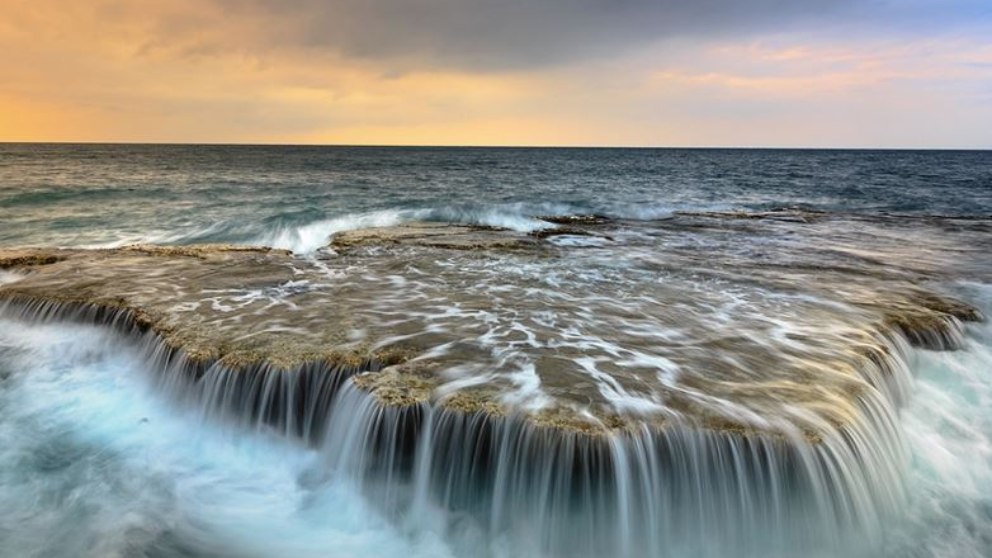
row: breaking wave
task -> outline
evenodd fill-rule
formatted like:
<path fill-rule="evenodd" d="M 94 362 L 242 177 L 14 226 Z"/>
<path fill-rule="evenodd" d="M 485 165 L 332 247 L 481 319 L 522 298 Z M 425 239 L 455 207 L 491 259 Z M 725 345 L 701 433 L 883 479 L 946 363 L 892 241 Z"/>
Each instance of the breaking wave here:
<path fill-rule="evenodd" d="M 646 220 L 664 219 L 673 216 L 674 209 L 667 206 L 634 205 L 627 207 L 597 207 L 547 203 L 543 204 L 508 204 L 492 206 L 454 206 L 414 209 L 393 209 L 347 214 L 337 217 L 296 220 L 289 218 L 269 219 L 257 223 L 240 219 L 235 222 L 222 222 L 185 232 L 175 231 L 139 236 L 125 236 L 113 241 L 84 247 L 112 248 L 135 243 L 166 244 L 226 243 L 263 246 L 289 250 L 298 254 L 310 254 L 325 247 L 334 234 L 345 231 L 375 227 L 388 227 L 410 222 L 427 221 L 496 227 L 522 232 L 529 232 L 556 227 L 540 218 L 584 214 L 595 214 L 617 219 Z M 707 206 L 693 210 L 725 210 L 725 206 Z"/>

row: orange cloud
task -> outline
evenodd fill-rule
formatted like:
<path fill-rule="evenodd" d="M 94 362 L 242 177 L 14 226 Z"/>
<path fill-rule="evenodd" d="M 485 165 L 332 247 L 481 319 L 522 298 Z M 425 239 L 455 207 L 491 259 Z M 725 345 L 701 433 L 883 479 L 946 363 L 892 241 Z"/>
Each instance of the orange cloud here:
<path fill-rule="evenodd" d="M 248 10 L 225 13 L 217 3 L 177 0 L 152 3 L 0 0 L 0 141 L 46 141 L 288 142 L 292 143 L 534 145 L 992 145 L 992 107 L 992 49 L 980 38 L 964 36 L 923 41 L 893 39 L 834 41 L 780 33 L 760 40 L 664 41 L 622 56 L 582 60 L 550 67 L 505 69 L 469 68 L 419 60 L 355 56 L 294 41 L 272 46 L 269 40 L 292 33 L 283 20 L 269 21 Z"/>

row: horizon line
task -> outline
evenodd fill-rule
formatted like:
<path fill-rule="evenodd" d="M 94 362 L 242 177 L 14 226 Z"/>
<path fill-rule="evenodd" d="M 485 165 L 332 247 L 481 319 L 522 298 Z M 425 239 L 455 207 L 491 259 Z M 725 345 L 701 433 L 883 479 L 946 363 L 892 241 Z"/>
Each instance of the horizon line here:
<path fill-rule="evenodd" d="M 193 146 L 216 147 L 302 147 L 325 148 L 367 148 L 428 149 L 432 148 L 451 149 L 579 149 L 598 150 L 617 149 L 640 150 L 785 150 L 860 151 L 974 151 L 979 152 L 992 151 L 992 147 L 942 147 L 920 146 L 903 147 L 879 146 L 712 146 L 692 145 L 688 146 L 666 145 L 568 145 L 454 144 L 373 144 L 323 143 L 227 142 L 195 141 L 189 142 L 167 141 L 80 141 L 66 140 L 48 141 L 30 140 L 26 141 L 8 140 L 0 140 L 0 145 L 131 146 Z"/>

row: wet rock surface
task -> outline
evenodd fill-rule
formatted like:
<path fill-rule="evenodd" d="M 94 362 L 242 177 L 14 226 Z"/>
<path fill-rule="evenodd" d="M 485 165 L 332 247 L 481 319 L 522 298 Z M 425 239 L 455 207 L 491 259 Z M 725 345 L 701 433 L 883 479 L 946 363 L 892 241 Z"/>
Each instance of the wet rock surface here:
<path fill-rule="evenodd" d="M 330 246 L 337 250 L 344 251 L 363 246 L 414 246 L 463 250 L 485 250 L 489 249 L 506 250 L 536 248 L 537 244 L 527 234 L 505 229 L 489 227 L 429 222 L 414 222 L 396 226 L 355 230 L 338 233 L 334 236 Z"/>
<path fill-rule="evenodd" d="M 266 248 L 223 246 L 132 246 L 108 250 L 11 250 L 0 252 L 0 266 L 21 276 L 0 286 L 0 300 L 17 303 L 85 304 L 127 311 L 136 324 L 155 331 L 167 344 L 199 362 L 220 362 L 234 373 L 262 364 L 290 372 L 308 363 L 351 364 L 374 361 L 380 366 L 351 380 L 387 407 L 430 403 L 456 412 L 522 416 L 536 425 L 593 434 L 683 423 L 739 435 L 760 432 L 817 439 L 856 420 L 869 393 L 898 400 L 902 393 L 900 339 L 930 349 L 954 349 L 960 341 L 961 322 L 984 319 L 974 308 L 935 287 L 940 282 L 988 277 L 990 233 L 984 220 L 872 219 L 789 210 L 754 214 L 682 214 L 656 222 L 614 221 L 597 216 L 546 219 L 551 226 L 533 233 L 442 223 L 419 223 L 338 233 L 327 250 L 305 257 Z"/>

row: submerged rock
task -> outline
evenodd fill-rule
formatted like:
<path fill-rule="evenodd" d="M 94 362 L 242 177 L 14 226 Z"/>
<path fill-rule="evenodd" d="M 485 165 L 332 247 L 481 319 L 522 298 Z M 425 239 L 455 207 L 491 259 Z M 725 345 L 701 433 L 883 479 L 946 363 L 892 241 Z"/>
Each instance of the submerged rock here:
<path fill-rule="evenodd" d="M 396 226 L 345 231 L 334 235 L 330 246 L 336 250 L 344 251 L 358 247 L 391 245 L 428 247 L 461 250 L 507 250 L 535 248 L 536 244 L 528 235 L 507 229 L 472 225 L 461 225 L 432 222 L 414 222 Z"/>
<path fill-rule="evenodd" d="M 941 277 L 944 253 L 918 242 L 893 243 L 890 231 L 851 245 L 839 224 L 820 214 L 816 223 L 775 222 L 743 230 L 722 215 L 697 214 L 653 223 L 615 222 L 594 216 L 573 218 L 555 232 L 615 238 L 613 243 L 584 249 L 544 243 L 538 235 L 493 228 L 435 223 L 419 223 L 338 233 L 330 244 L 337 252 L 302 258 L 285 251 L 237 246 L 131 246 L 109 250 L 21 250 L 0 252 L 0 266 L 27 272 L 19 281 L 0 286 L 0 300 L 60 316 L 117 316 L 156 335 L 200 368 L 216 365 L 233 373 L 263 366 L 288 373 L 314 363 L 357 374 L 352 383 L 386 407 L 430 405 L 460 413 L 495 417 L 518 416 L 537 426 L 597 435 L 667 428 L 676 423 L 738 435 L 798 436 L 812 442 L 858 421 L 865 396 L 904 399 L 908 381 L 894 337 L 930 349 L 954 349 L 961 343 L 961 322 L 983 319 L 971 306 L 923 286 Z M 934 260 L 900 260 L 911 249 Z"/>
<path fill-rule="evenodd" d="M 34 266 L 47 265 L 55 263 L 65 258 L 59 251 L 55 250 L 31 249 L 18 249 L 16 250 L 5 250 L 0 253 L 0 269 L 21 268 L 29 268 Z"/>
<path fill-rule="evenodd" d="M 808 548 L 822 533 L 832 540 L 876 536 L 879 519 L 901 508 L 903 453 L 896 411 L 909 395 L 908 346 L 951 351 L 964 343 L 964 322 L 984 319 L 976 309 L 941 290 L 953 280 L 990 280 L 989 229 L 981 222 L 873 220 L 822 214 L 802 220 L 695 214 L 647 223 L 578 218 L 546 233 L 532 234 L 482 227 L 421 223 L 337 234 L 329 250 L 303 257 L 277 250 L 223 246 L 133 246 L 110 250 L 0 250 L 0 264 L 16 280 L 0 283 L 0 315 L 31 320 L 76 320 L 113 326 L 137 340 L 161 389 L 209 415 L 299 438 L 322 449 L 330 467 L 367 482 L 371 499 L 389 513 L 417 514 L 429 498 L 443 508 L 474 516 L 495 538 L 510 532 L 566 555 L 660 555 L 680 540 L 703 556 L 709 541 L 693 536 L 701 518 L 719 527 L 729 547 Z M 555 241 L 570 237 L 611 240 L 584 244 Z"/>
<path fill-rule="evenodd" d="M 570 215 L 548 216 L 541 216 L 537 219 L 547 222 L 559 225 L 567 225 L 578 226 L 583 225 L 588 226 L 609 224 L 612 220 L 604 215 L 590 214 L 584 215 Z"/>
<path fill-rule="evenodd" d="M 526 233 L 497 227 L 430 222 L 414 222 L 393 226 L 346 231 L 335 234 L 329 246 L 338 251 L 348 251 L 360 247 L 388 247 L 403 246 L 437 248 L 468 251 L 507 250 L 536 250 L 546 245 L 539 241 L 558 236 L 585 236 L 613 240 L 608 235 L 599 233 L 600 226 L 608 222 L 605 218 L 597 216 L 578 216 L 574 217 L 541 217 L 540 220 L 564 226 L 541 228 Z"/>

